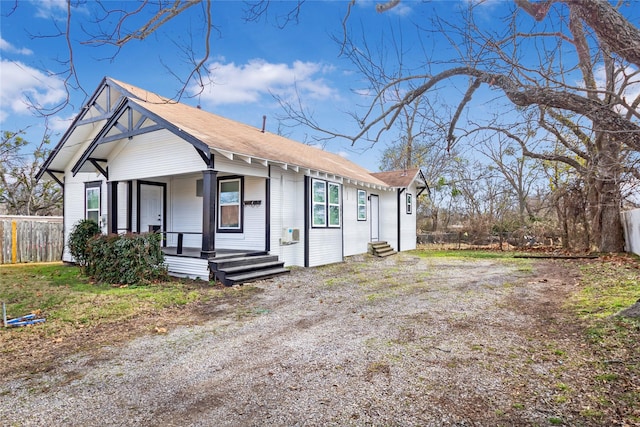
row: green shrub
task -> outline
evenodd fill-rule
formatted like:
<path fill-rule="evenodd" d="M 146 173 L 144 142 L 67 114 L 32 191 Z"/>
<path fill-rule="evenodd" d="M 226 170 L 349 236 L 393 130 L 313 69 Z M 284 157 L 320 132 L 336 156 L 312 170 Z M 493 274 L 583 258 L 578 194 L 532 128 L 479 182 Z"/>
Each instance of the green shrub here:
<path fill-rule="evenodd" d="M 100 226 L 94 221 L 89 219 L 85 219 L 79 221 L 74 225 L 69 237 L 68 246 L 69 250 L 75 261 L 82 269 L 87 265 L 87 248 L 89 240 L 95 236 L 101 233 Z"/>
<path fill-rule="evenodd" d="M 167 275 L 167 269 L 164 263 L 164 256 L 160 245 L 162 234 L 151 234 L 99 235 L 89 241 L 88 249 L 86 273 L 95 280 L 102 283 L 121 284 L 143 284 L 165 279 Z"/>

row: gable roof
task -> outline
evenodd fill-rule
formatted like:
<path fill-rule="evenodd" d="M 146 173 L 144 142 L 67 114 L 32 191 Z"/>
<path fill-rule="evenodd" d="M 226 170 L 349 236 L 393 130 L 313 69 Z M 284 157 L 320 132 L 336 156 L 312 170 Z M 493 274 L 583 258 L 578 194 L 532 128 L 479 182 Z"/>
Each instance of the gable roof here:
<path fill-rule="evenodd" d="M 210 148 L 228 157 L 232 154 L 251 157 L 257 159 L 300 167 L 380 186 L 387 186 L 384 182 L 372 176 L 368 170 L 338 155 L 268 132 L 263 132 L 259 129 L 194 107 L 172 101 L 136 87 L 113 79 L 109 79 L 129 93 L 134 103 L 175 126 L 205 144 Z"/>
<path fill-rule="evenodd" d="M 391 187 L 398 187 L 402 188 L 407 187 L 416 179 L 421 172 L 419 168 L 412 169 L 400 170 L 372 173 L 371 175 L 384 182 Z"/>
<path fill-rule="evenodd" d="M 232 159 L 239 158 L 249 163 L 257 162 L 265 166 L 269 164 L 279 165 L 285 169 L 292 168 L 298 172 L 300 168 L 330 176 L 344 178 L 360 185 L 369 185 L 381 188 L 396 187 L 393 181 L 387 182 L 387 173 L 372 174 L 364 168 L 338 155 L 238 122 L 180 103 L 120 81 L 106 77 L 102 82 L 92 99 L 96 98 L 106 87 L 115 88 L 121 95 L 118 101 L 111 100 L 110 118 L 100 117 L 103 128 L 74 169 L 74 174 L 84 164 L 109 131 L 108 127 L 118 125 L 115 115 L 125 107 L 135 109 L 155 121 L 159 125 L 153 128 L 164 127 L 193 145 L 199 150 L 203 150 Z M 41 176 L 65 141 L 64 137 L 45 164 L 40 173 Z M 79 117 L 92 108 L 91 101 L 80 112 Z M 411 177 L 404 180 L 408 185 L 418 176 L 414 172 Z M 76 119 L 71 128 L 85 121 Z"/>

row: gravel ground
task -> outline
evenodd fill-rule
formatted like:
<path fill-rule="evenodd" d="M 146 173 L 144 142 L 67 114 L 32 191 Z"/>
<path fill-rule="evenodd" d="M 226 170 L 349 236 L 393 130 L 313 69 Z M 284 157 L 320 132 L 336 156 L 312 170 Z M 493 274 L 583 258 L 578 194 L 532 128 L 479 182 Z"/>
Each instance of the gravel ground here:
<path fill-rule="evenodd" d="M 581 367 L 569 368 L 571 359 L 583 356 L 574 331 L 556 328 L 564 320 L 558 307 L 574 282 L 560 264 L 485 260 L 422 259 L 410 254 L 400 254 L 389 258 L 353 257 L 346 263 L 314 269 L 295 269 L 291 274 L 254 285 L 261 289 L 246 304 L 211 307 L 210 319 L 204 323 L 178 327 L 164 334 L 142 336 L 124 344 L 70 355 L 49 372 L 20 375 L 0 383 L 0 424 L 24 426 L 187 426 L 336 425 L 433 426 L 589 424 L 578 417 L 578 392 L 563 400 L 559 382 L 579 391 L 582 385 L 572 383 Z"/>

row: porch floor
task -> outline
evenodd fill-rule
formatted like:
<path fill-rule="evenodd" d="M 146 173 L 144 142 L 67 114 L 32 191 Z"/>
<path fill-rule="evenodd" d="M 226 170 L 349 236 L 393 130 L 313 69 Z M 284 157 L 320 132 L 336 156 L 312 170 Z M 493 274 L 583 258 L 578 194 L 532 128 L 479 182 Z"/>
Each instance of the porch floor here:
<path fill-rule="evenodd" d="M 216 253 L 214 257 L 209 257 L 210 260 L 218 258 L 227 258 L 236 257 L 254 254 L 257 255 L 267 253 L 264 251 L 229 249 L 216 249 Z M 200 258 L 201 252 L 201 248 L 196 248 L 182 247 L 182 254 L 177 254 L 177 247 L 163 247 L 162 250 L 165 255 L 172 256 L 192 258 Z"/>

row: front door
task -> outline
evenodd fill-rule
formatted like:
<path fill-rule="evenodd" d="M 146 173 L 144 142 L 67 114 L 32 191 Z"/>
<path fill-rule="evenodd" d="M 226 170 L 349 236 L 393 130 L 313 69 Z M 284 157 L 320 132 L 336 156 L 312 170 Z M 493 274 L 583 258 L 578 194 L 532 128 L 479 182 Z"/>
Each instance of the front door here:
<path fill-rule="evenodd" d="M 139 224 L 139 232 L 153 232 L 164 231 L 164 185 L 160 184 L 140 183 L 139 202 L 140 211 Z"/>
<path fill-rule="evenodd" d="M 379 195 L 370 195 L 370 208 L 371 230 L 371 241 L 379 241 Z"/>

